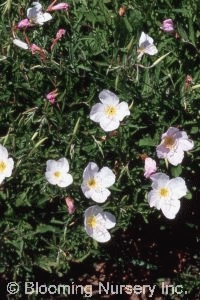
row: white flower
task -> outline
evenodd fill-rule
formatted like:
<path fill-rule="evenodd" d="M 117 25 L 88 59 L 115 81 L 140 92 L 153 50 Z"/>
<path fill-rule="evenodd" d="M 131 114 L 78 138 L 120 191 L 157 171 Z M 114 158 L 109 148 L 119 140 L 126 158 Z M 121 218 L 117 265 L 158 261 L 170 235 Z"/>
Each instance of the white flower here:
<path fill-rule="evenodd" d="M 192 149 L 194 145 L 194 142 L 188 138 L 187 134 L 185 131 L 181 131 L 177 128 L 173 127 L 171 127 L 163 134 L 162 135 L 162 140 L 160 144 L 161 145 L 158 145 L 156 149 L 157 155 L 160 158 L 166 158 L 171 164 L 175 166 L 181 163 L 184 157 L 184 151 L 187 151 Z"/>
<path fill-rule="evenodd" d="M 110 191 L 107 188 L 114 184 L 115 180 L 115 176 L 111 169 L 107 168 L 109 167 L 103 167 L 100 171 L 97 165 L 93 162 L 90 162 L 85 169 L 83 173 L 83 181 L 81 185 L 81 188 L 86 198 L 90 198 L 96 202 L 101 203 L 105 202 L 109 195 L 110 195 Z"/>
<path fill-rule="evenodd" d="M 32 5 L 33 7 L 27 9 L 27 18 L 32 22 L 36 24 L 43 25 L 43 23 L 44 23 L 52 19 L 52 18 L 51 14 L 46 12 L 44 14 L 42 11 L 42 5 L 38 2 L 33 2 Z"/>
<path fill-rule="evenodd" d="M 176 215 L 180 208 L 180 198 L 186 195 L 187 191 L 187 188 L 185 182 L 181 177 L 177 177 L 170 180 L 168 176 L 166 174 L 162 173 L 157 173 L 151 176 L 152 182 L 152 186 L 153 190 L 148 193 L 148 200 L 150 207 L 154 207 L 158 209 L 159 210 L 161 209 L 166 218 L 170 219 L 174 219 Z"/>
<path fill-rule="evenodd" d="M 158 53 L 158 51 L 155 45 L 153 44 L 154 40 L 148 35 L 143 32 L 142 31 L 139 41 L 139 48 L 138 50 L 139 54 L 137 58 L 139 60 L 140 60 L 144 53 L 146 54 L 153 55 L 154 55 Z"/>
<path fill-rule="evenodd" d="M 69 164 L 66 158 L 62 158 L 58 160 L 48 160 L 46 163 L 47 167 L 46 169 L 45 176 L 48 182 L 54 185 L 58 185 L 60 187 L 66 187 L 70 185 L 73 181 L 73 180 L 72 176 L 68 173 L 69 169 Z"/>
<path fill-rule="evenodd" d="M 120 123 L 124 118 L 126 116 L 130 115 L 130 110 L 129 112 L 128 103 L 124 102 L 119 103 L 119 99 L 115 94 L 108 90 L 104 90 L 99 94 L 99 98 L 102 103 L 98 103 L 93 106 L 90 113 L 90 119 L 94 121 L 95 122 L 100 123 L 101 128 L 106 132 L 115 130 L 119 127 Z"/>
<path fill-rule="evenodd" d="M 87 234 L 95 240 L 99 242 L 106 242 L 110 240 L 111 236 L 107 229 L 109 229 L 113 228 L 116 224 L 116 220 L 115 216 L 108 212 L 104 212 L 98 205 L 93 205 L 95 206 L 92 206 L 87 209 L 86 210 L 84 214 L 84 224 Z"/>
<path fill-rule="evenodd" d="M 9 177 L 11 176 L 14 165 L 14 162 L 12 158 L 8 158 L 8 152 L 6 148 L 0 144 L 0 184 L 2 183 L 5 178 L 5 177 Z"/>

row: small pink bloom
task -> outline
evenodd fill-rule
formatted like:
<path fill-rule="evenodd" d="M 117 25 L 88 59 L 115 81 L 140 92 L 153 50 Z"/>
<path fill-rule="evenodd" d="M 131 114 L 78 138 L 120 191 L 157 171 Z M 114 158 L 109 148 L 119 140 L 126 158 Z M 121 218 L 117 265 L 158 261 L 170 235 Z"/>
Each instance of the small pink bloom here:
<path fill-rule="evenodd" d="M 57 39 L 61 39 L 61 38 L 66 32 L 66 30 L 64 29 L 59 29 L 56 35 L 56 39 L 59 40 Z"/>
<path fill-rule="evenodd" d="M 161 142 L 156 148 L 158 158 L 163 158 L 168 160 L 172 165 L 176 166 L 181 163 L 184 157 L 184 151 L 186 151 L 191 150 L 194 146 L 194 142 L 188 138 L 187 134 L 185 131 L 181 131 L 177 128 L 173 127 L 170 127 L 162 136 L 162 140 Z"/>
<path fill-rule="evenodd" d="M 50 5 L 47 9 L 46 11 L 51 12 L 51 11 L 62 10 L 68 10 L 69 8 L 69 4 L 67 3 L 59 3 L 55 5 Z"/>
<path fill-rule="evenodd" d="M 53 48 L 62 37 L 66 32 L 66 30 L 64 29 L 59 29 L 54 40 L 53 41 L 51 47 L 51 51 Z"/>
<path fill-rule="evenodd" d="M 44 49 L 40 47 L 35 44 L 32 44 L 29 46 L 32 54 L 39 54 L 41 59 L 44 59 L 46 57 L 46 53 L 45 49 Z"/>
<path fill-rule="evenodd" d="M 75 210 L 74 200 L 72 198 L 68 196 L 68 197 L 65 198 L 65 200 L 67 208 L 69 214 L 73 214 Z"/>
<path fill-rule="evenodd" d="M 29 27 L 33 26 L 32 25 L 28 18 L 21 20 L 17 25 L 17 29 L 21 29 Z"/>
<path fill-rule="evenodd" d="M 148 157 L 146 158 L 145 159 L 145 165 L 144 169 L 145 169 L 144 177 L 147 178 L 148 178 L 155 173 L 157 169 L 156 165 L 156 161 L 149 157 Z"/>
<path fill-rule="evenodd" d="M 51 92 L 46 95 L 46 99 L 52 104 L 54 104 L 56 100 L 55 99 L 58 94 L 57 91 L 57 89 Z"/>
<path fill-rule="evenodd" d="M 162 26 L 163 27 L 159 27 L 165 32 L 173 32 L 174 30 L 173 20 L 171 19 L 167 19 L 163 21 Z"/>

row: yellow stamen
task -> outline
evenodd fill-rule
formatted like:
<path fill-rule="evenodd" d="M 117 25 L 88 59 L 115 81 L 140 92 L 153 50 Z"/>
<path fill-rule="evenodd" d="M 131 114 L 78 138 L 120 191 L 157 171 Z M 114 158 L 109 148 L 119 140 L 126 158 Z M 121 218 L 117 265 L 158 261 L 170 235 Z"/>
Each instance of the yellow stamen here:
<path fill-rule="evenodd" d="M 116 115 L 117 114 L 117 110 L 115 106 L 111 105 L 107 105 L 109 106 L 106 106 L 105 110 L 104 108 L 105 113 L 108 117 L 112 117 Z"/>
<path fill-rule="evenodd" d="M 168 136 L 164 138 L 164 146 L 169 149 L 170 149 L 170 150 L 174 148 L 176 142 L 175 138 L 171 136 Z"/>
<path fill-rule="evenodd" d="M 7 166 L 5 162 L 4 161 L 0 161 L 0 173 L 3 173 L 5 170 Z"/>
<path fill-rule="evenodd" d="M 95 228 L 97 225 L 96 217 L 94 216 L 90 216 L 86 219 L 88 220 L 86 221 L 88 226 L 92 228 Z"/>
<path fill-rule="evenodd" d="M 98 185 L 97 186 L 97 182 L 94 178 L 90 178 L 87 182 L 88 187 L 91 189 L 93 189 L 97 187 Z"/>
<path fill-rule="evenodd" d="M 160 197 L 165 197 L 163 198 L 168 197 L 169 193 L 169 189 L 165 187 L 159 189 L 159 193 Z"/>
<path fill-rule="evenodd" d="M 60 178 L 62 174 L 61 173 L 60 171 L 56 171 L 53 173 L 54 177 L 59 178 Z"/>

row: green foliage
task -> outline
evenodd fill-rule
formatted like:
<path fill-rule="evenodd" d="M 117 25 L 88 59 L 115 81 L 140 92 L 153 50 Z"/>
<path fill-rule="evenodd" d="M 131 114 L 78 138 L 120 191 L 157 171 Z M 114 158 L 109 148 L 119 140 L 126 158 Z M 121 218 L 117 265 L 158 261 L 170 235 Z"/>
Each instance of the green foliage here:
<path fill-rule="evenodd" d="M 94 202 L 85 198 L 80 188 L 83 170 L 90 161 L 96 162 L 100 167 L 107 166 L 113 170 L 116 175 L 116 182 L 111 189 L 111 195 L 102 207 L 116 216 L 118 225 L 111 231 L 113 237 L 119 229 L 125 231 L 133 225 L 135 218 L 139 218 L 141 228 L 150 222 L 153 214 L 155 221 L 160 222 L 160 212 L 149 208 L 147 201 L 147 193 L 150 189 L 150 181 L 143 178 L 144 161 L 140 158 L 145 154 L 156 159 L 155 146 L 159 144 L 161 135 L 172 125 L 186 131 L 195 144 L 194 150 L 185 155 L 183 164 L 176 167 L 168 167 L 162 160 L 157 161 L 160 171 L 167 173 L 171 177 L 181 176 L 186 180 L 188 188 L 188 196 L 194 204 L 191 213 L 195 215 L 195 220 L 184 220 L 198 227 L 196 214 L 200 212 L 197 196 L 200 191 L 198 178 L 199 174 L 200 158 L 199 126 L 200 122 L 200 74 L 199 70 L 200 52 L 199 5 L 198 1 L 174 1 L 170 0 L 148 1 L 93 1 L 71 0 L 69 12 L 58 11 L 53 13 L 53 19 L 42 26 L 35 26 L 26 30 L 16 30 L 16 24 L 26 16 L 26 9 L 31 5 L 24 1 L 20 1 L 20 6 L 12 1 L 6 1 L 0 6 L 2 17 L 0 24 L 1 34 L 0 65 L 0 143 L 6 147 L 15 164 L 12 176 L 4 181 L 0 188 L 0 239 L 1 249 L 0 272 L 19 280 L 34 277 L 34 269 L 39 268 L 51 274 L 66 275 L 73 262 L 81 262 L 90 256 L 93 261 L 104 253 L 104 248 L 87 236 L 83 226 L 83 212 Z M 123 120 L 118 130 L 112 134 L 105 134 L 96 123 L 88 118 L 91 107 L 98 101 L 98 94 L 103 89 L 108 89 L 116 93 L 121 100 L 129 104 L 131 115 Z M 73 176 L 73 184 L 63 189 L 48 184 L 44 176 L 47 159 L 69 158 L 70 172 Z M 137 61 L 137 49 L 141 30 L 152 36 L 159 51 L 156 56 L 144 55 L 141 62 Z M 47 51 L 44 59 L 38 54 L 17 47 L 11 42 L 14 37 L 23 40 L 27 37 L 30 42 L 39 46 Z M 161 22 L 167 18 L 174 18 L 176 26 L 177 36 L 165 33 L 160 30 Z M 71 215 L 67 212 L 64 200 L 66 196 L 72 196 L 77 210 Z M 157 269 L 156 265 L 132 257 L 132 264 L 149 269 Z M 60 28 L 66 29 L 66 35 L 50 50 L 52 41 Z M 47 93 L 55 89 L 59 92 L 54 105 L 50 104 L 45 97 Z M 194 82 L 185 90 L 185 80 L 187 75 L 191 75 Z M 118 14 L 118 10 L 123 4 L 127 9 L 123 18 Z M 196 237 L 200 239 L 199 232 Z"/>

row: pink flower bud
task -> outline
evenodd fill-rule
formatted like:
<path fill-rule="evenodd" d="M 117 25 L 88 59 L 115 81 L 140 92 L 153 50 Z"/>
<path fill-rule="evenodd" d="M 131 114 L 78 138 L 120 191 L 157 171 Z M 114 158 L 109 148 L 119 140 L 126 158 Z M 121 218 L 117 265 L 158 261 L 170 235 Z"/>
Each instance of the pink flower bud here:
<path fill-rule="evenodd" d="M 33 26 L 32 25 L 28 18 L 21 20 L 17 25 L 17 29 L 21 29 L 29 27 Z"/>
<path fill-rule="evenodd" d="M 35 44 L 32 44 L 29 46 L 32 54 L 39 54 L 41 59 L 45 59 L 46 55 L 46 53 L 45 49 L 44 49 L 40 47 Z"/>
<path fill-rule="evenodd" d="M 66 32 L 66 30 L 64 29 L 59 29 L 56 35 L 56 38 L 57 40 L 61 38 Z"/>
<path fill-rule="evenodd" d="M 173 32 L 174 30 L 173 20 L 171 19 L 167 19 L 163 21 L 162 26 L 163 27 L 159 27 L 165 32 Z"/>
<path fill-rule="evenodd" d="M 53 50 L 53 48 L 61 38 L 66 32 L 66 30 L 64 29 L 59 29 L 56 35 L 56 37 L 53 41 L 51 46 L 51 50 Z"/>
<path fill-rule="evenodd" d="M 157 169 L 156 165 L 156 161 L 149 157 L 148 157 L 146 158 L 145 159 L 145 170 L 144 177 L 147 178 L 148 178 L 155 173 Z"/>
<path fill-rule="evenodd" d="M 46 95 L 46 99 L 52 104 L 54 104 L 56 100 L 55 99 L 58 94 L 57 92 L 57 88 L 56 90 L 52 91 Z"/>
<path fill-rule="evenodd" d="M 75 210 L 75 207 L 73 198 L 72 198 L 68 196 L 68 197 L 65 198 L 65 200 L 67 208 L 69 214 L 73 214 Z"/>
<path fill-rule="evenodd" d="M 59 10 L 68 10 L 69 8 L 69 4 L 67 3 L 59 3 L 53 6 L 50 5 L 47 9 L 48 12 Z"/>

